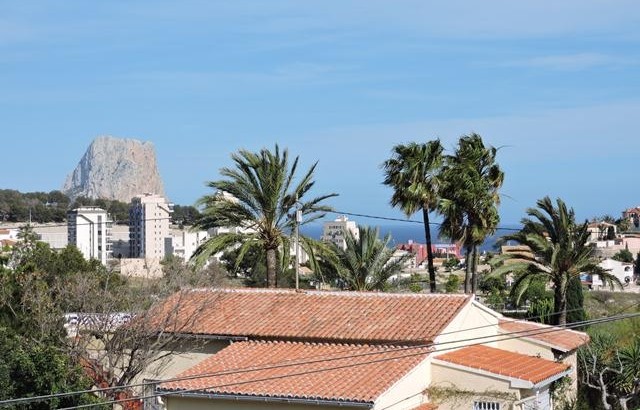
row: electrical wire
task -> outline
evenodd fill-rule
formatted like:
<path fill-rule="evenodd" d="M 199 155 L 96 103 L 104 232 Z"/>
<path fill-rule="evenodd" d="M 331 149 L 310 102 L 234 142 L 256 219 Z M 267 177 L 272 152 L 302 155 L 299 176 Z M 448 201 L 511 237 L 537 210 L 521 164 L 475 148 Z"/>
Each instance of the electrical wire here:
<path fill-rule="evenodd" d="M 424 225 L 423 221 L 390 217 L 385 217 L 367 214 L 349 212 L 341 211 L 325 211 L 328 213 L 358 217 L 370 219 L 384 220 L 388 221 L 399 222 L 411 223 Z M 496 227 L 496 230 L 513 231 L 519 231 L 519 228 L 505 227 Z M 431 222 L 430 220 L 429 225 L 432 226 L 441 226 L 444 224 L 437 222 Z"/>
<path fill-rule="evenodd" d="M 640 312 L 630 314 L 604 317 L 585 321 L 571 323 L 565 327 L 545 327 L 538 329 L 533 329 L 502 333 L 498 335 L 491 335 L 433 343 L 394 347 L 393 352 L 408 350 L 430 348 L 436 348 L 433 352 L 439 353 L 445 351 L 459 348 L 460 346 L 447 347 L 440 349 L 436 347 L 449 344 L 457 344 L 465 342 L 476 342 L 464 345 L 464 347 L 532 336 L 540 334 L 551 333 L 582 326 L 598 324 L 640 316 Z M 329 358 L 323 356 L 316 360 L 293 361 L 293 363 L 285 363 L 279 362 L 272 365 L 255 366 L 246 368 L 236 369 L 232 371 L 219 372 L 167 379 L 161 382 L 164 383 L 219 376 L 262 370 L 303 365 L 355 357 L 369 356 L 387 353 L 391 350 L 380 352 L 372 352 L 333 357 Z M 0 401 L 0 407 L 14 404 L 48 400 L 58 398 L 89 393 L 120 391 L 135 387 L 143 387 L 156 384 L 158 382 L 146 382 L 121 386 L 63 393 L 33 397 L 7 400 Z M 123 402 L 153 397 L 139 397 L 118 401 L 113 401 L 112 403 Z M 463 329 L 456 332 L 466 332 L 471 329 Z M 322 371 L 332 370 L 332 368 L 326 368 Z M 80 407 L 71 407 L 68 409 L 84 408 Z M 455 332 L 447 332 L 448 335 Z M 479 342 L 484 339 L 490 339 Z"/>
<path fill-rule="evenodd" d="M 423 355 L 426 353 L 421 351 L 417 353 L 408 353 L 404 355 L 378 359 L 359 363 L 305 371 L 283 375 L 266 377 L 261 379 L 254 379 L 247 381 L 236 382 L 189 389 L 184 389 L 176 391 L 156 392 L 150 395 L 145 395 L 124 399 L 114 400 L 101 403 L 103 405 L 116 404 L 134 401 L 143 400 L 177 394 L 194 393 L 219 388 L 239 385 L 251 383 L 258 381 L 268 381 L 309 374 L 388 361 L 408 357 Z M 526 333 L 522 331 L 506 333 L 498 336 L 507 336 L 509 337 L 497 337 L 494 335 L 468 339 L 465 340 L 475 340 L 491 337 L 495 339 L 458 346 L 445 347 L 434 351 L 436 353 L 472 346 L 509 340 L 540 334 L 556 332 L 574 327 L 583 326 L 588 322 L 591 324 L 598 324 L 616 321 L 640 316 L 640 312 L 631 314 L 621 315 L 618 317 L 611 317 L 595 319 L 591 321 L 585 321 L 575 326 L 571 325 L 564 328 L 557 328 L 545 329 L 535 332 L 530 332 L 524 335 L 508 336 L 513 334 L 519 334 Z M 455 343 L 463 342 L 464 340 L 456 340 L 443 343 L 407 346 L 392 350 L 396 351 L 422 349 L 442 344 Z M 342 357 L 346 358 L 384 354 L 390 351 L 383 352 L 372 352 Z M 72 410 L 91 407 L 95 406 L 95 403 L 90 405 L 81 405 L 63 408 L 59 410 Z M 215 373 L 217 374 L 204 374 L 190 377 L 189 379 L 212 377 L 229 374 Z M 267 370 L 272 368 L 259 368 L 257 369 L 245 370 L 232 373 L 246 372 L 260 370 Z M 306 362 L 279 366 L 280 367 L 292 366 L 304 364 L 309 364 Z M 336 357 L 322 361 L 338 360 Z M 171 380 L 164 380 L 159 383 L 165 383 Z M 159 384 L 157 382 L 148 384 Z"/>

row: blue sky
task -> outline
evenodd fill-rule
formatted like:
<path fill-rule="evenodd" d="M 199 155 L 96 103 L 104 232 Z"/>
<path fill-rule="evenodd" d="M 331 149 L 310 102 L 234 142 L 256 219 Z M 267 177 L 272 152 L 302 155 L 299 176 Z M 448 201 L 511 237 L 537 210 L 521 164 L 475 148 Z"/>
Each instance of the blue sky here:
<path fill-rule="evenodd" d="M 618 215 L 624 208 L 640 204 L 640 195 L 635 183 L 640 152 L 640 3 L 636 1 L 457 1 L 267 1 L 205 1 L 13 2 L 0 0 L 0 115 L 1 155 L 0 188 L 47 191 L 60 188 L 94 136 L 109 135 L 153 141 L 168 196 L 176 203 L 187 205 L 208 192 L 205 182 L 219 177 L 218 169 L 229 164 L 229 155 L 240 148 L 254 150 L 280 143 L 307 166 L 318 160 L 316 193 L 340 193 L 331 203 L 339 210 L 400 218 L 402 213 L 389 207 L 390 190 L 382 185 L 381 165 L 395 144 L 439 138 L 450 150 L 460 135 L 475 132 L 500 149 L 498 159 L 506 174 L 501 209 L 503 224 L 515 223 L 541 196 L 562 197 L 582 219 L 604 214 Z"/>

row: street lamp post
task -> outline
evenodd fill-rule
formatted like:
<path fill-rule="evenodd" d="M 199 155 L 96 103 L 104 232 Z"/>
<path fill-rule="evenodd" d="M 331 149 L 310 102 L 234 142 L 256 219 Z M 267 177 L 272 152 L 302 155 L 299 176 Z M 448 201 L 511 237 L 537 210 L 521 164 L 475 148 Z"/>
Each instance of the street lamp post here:
<path fill-rule="evenodd" d="M 295 229 L 295 286 L 296 290 L 299 290 L 299 226 L 302 221 L 302 212 L 299 207 L 299 203 L 296 199 Z"/>

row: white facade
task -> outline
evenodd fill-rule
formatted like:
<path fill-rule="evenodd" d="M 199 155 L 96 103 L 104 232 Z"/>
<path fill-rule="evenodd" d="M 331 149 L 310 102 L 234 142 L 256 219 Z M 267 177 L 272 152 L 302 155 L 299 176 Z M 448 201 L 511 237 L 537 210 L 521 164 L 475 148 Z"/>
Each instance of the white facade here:
<path fill-rule="evenodd" d="M 129 215 L 129 235 L 130 257 L 135 258 L 154 258 L 163 259 L 165 255 L 165 239 L 170 237 L 169 229 L 171 214 L 173 211 L 173 204 L 169 203 L 163 196 L 147 193 L 133 198 L 130 206 Z"/>
<path fill-rule="evenodd" d="M 331 242 L 342 249 L 346 249 L 345 232 L 350 231 L 358 241 L 359 237 L 359 233 L 357 225 L 354 221 L 349 221 L 346 216 L 340 216 L 336 220 L 324 223 L 323 228 L 323 232 L 321 240 L 327 242 Z"/>
<path fill-rule="evenodd" d="M 165 253 L 168 255 L 174 255 L 182 258 L 185 262 L 188 261 L 195 252 L 199 245 L 201 244 L 209 238 L 207 231 L 190 231 L 183 229 L 172 229 L 170 233 L 170 238 L 166 238 L 165 243 Z"/>
<path fill-rule="evenodd" d="M 98 207 L 81 207 L 68 212 L 67 225 L 68 243 L 77 247 L 86 259 L 98 259 L 104 266 L 111 257 L 111 248 L 112 240 L 111 236 L 112 220 L 106 211 Z"/>
<path fill-rule="evenodd" d="M 620 262 L 609 258 L 600 262 L 598 265 L 613 275 L 624 285 L 628 285 L 632 284 L 634 275 L 633 263 Z M 592 286 L 594 290 L 608 288 L 602 281 L 597 274 L 594 274 L 592 278 Z M 615 287 L 614 290 L 620 290 L 619 287 Z"/>

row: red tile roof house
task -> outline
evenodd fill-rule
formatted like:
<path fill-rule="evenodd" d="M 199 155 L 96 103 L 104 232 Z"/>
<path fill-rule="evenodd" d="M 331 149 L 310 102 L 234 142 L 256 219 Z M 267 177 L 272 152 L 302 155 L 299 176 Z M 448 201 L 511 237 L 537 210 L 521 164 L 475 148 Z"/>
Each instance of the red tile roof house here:
<path fill-rule="evenodd" d="M 585 333 L 508 319 L 477 302 L 469 295 L 435 294 L 406 294 L 239 289 L 202 289 L 174 295 L 154 308 L 157 316 L 175 315 L 175 323 L 190 321 L 188 327 L 179 327 L 185 338 L 202 343 L 190 349 L 188 345 L 153 377 L 151 368 L 145 377 L 162 380 L 154 388 L 168 409 L 336 409 L 400 410 L 405 409 L 461 409 L 498 410 L 552 409 L 549 391 L 552 382 L 574 374 L 576 349 L 589 341 Z M 183 302 L 175 309 L 177 297 Z M 163 324 L 165 333 L 172 331 Z"/>

